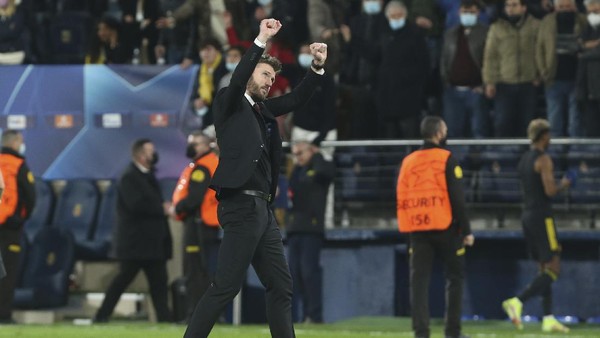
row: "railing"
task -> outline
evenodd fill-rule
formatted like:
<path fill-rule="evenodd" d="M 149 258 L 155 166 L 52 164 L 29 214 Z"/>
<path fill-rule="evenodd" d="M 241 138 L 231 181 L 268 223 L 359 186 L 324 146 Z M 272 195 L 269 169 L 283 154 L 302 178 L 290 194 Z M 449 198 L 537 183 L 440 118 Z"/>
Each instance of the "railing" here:
<path fill-rule="evenodd" d="M 387 228 L 396 228 L 395 213 L 395 193 L 397 176 L 402 159 L 423 144 L 422 140 L 357 140 L 353 141 L 328 141 L 322 143 L 322 148 L 334 147 L 337 172 L 334 184 L 334 214 L 329 219 L 329 225 L 334 227 Z M 511 223 L 506 220 L 518 218 L 522 198 L 520 183 L 516 169 L 521 154 L 528 149 L 530 142 L 526 139 L 492 139 L 470 140 L 448 140 L 448 146 L 463 168 L 465 195 L 472 218 L 481 220 L 481 228 L 501 227 Z M 548 152 L 553 160 L 557 180 L 568 170 L 575 170 L 579 176 L 573 187 L 553 199 L 556 213 L 567 220 L 561 224 L 588 228 L 595 227 L 596 209 L 600 202 L 600 139 L 582 139 L 558 138 L 552 140 Z"/>

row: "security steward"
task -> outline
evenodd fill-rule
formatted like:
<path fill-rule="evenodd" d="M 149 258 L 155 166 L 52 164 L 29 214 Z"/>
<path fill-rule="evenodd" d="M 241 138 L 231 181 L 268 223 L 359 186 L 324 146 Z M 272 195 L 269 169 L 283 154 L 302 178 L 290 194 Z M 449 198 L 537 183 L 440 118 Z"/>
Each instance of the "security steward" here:
<path fill-rule="evenodd" d="M 402 163 L 397 184 L 397 217 L 400 232 L 409 233 L 410 243 L 410 294 L 412 309 L 412 325 L 416 338 L 430 338 L 429 322 L 428 291 L 434 254 L 438 253 L 444 264 L 446 284 L 445 338 L 467 337 L 461 334 L 461 311 L 464 276 L 464 265 L 465 245 L 471 246 L 474 242 L 465 208 L 464 195 L 461 184 L 462 170 L 457 161 L 444 147 L 447 136 L 447 126 L 440 117 L 428 116 L 421 123 L 420 129 L 424 142 L 423 147 L 407 156 Z"/>
<path fill-rule="evenodd" d="M 181 174 L 172 198 L 176 218 L 184 222 L 184 264 L 183 268 L 186 290 L 186 319 L 190 318 L 197 302 L 209 286 L 216 267 L 210 265 L 211 257 L 216 257 L 218 246 L 219 223 L 217 217 L 217 210 L 218 202 L 215 195 L 215 191 L 208 187 L 218 163 L 218 158 L 211 148 L 211 139 L 200 131 L 194 131 L 189 136 L 185 155 L 192 160 Z"/>
<path fill-rule="evenodd" d="M 2 148 L 0 154 L 0 167 L 5 183 L 5 188 L 0 206 L 0 251 L 3 259 L 6 272 L 6 277 L 0 280 L 0 323 L 12 323 L 12 311 L 13 295 L 18 274 L 21 248 L 20 243 L 24 224 L 31 214 L 35 203 L 35 194 L 34 177 L 27 165 L 23 156 L 25 146 L 22 133 L 16 130 L 4 130 L 1 138 Z"/>

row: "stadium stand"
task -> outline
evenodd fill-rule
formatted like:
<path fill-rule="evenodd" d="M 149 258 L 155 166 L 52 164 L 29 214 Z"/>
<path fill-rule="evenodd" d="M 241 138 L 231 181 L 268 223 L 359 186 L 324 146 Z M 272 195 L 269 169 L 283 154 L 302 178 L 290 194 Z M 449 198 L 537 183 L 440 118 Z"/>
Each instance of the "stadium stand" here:
<path fill-rule="evenodd" d="M 48 225 L 51 218 L 55 202 L 55 195 L 49 182 L 45 181 L 38 177 L 35 182 L 36 198 L 36 203 L 30 218 L 26 222 L 24 226 L 24 233 L 30 243 L 33 242 L 34 237 L 41 228 Z"/>

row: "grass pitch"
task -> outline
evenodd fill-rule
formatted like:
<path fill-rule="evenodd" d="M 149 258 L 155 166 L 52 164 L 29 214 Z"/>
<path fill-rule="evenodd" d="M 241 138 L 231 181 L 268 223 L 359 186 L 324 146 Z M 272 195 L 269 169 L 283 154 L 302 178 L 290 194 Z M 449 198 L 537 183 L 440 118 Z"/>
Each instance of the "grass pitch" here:
<path fill-rule="evenodd" d="M 78 326 L 67 323 L 63 323 L 52 325 L 8 325 L 0 326 L 0 337 L 28 337 L 86 338 L 91 337 L 114 338 L 159 338 L 182 337 L 185 330 L 184 325 L 154 324 L 143 322 L 116 321 L 106 324 L 100 324 L 88 326 Z M 317 325 L 313 324 L 295 324 L 297 338 L 327 338 L 331 337 L 350 338 L 385 337 L 411 338 L 410 320 L 406 318 L 374 317 L 364 317 L 328 324 Z M 463 332 L 474 338 L 510 338 L 514 337 L 531 338 L 539 338 L 566 337 L 571 338 L 600 337 L 600 326 L 587 324 L 572 325 L 570 334 L 550 333 L 541 333 L 541 323 L 526 324 L 524 331 L 516 331 L 510 322 L 504 321 L 463 322 Z M 217 325 L 211 333 L 210 338 L 269 338 L 270 334 L 267 325 L 245 325 L 241 326 Z M 442 338 L 443 326 L 441 320 L 433 320 L 432 325 L 432 338 Z"/>

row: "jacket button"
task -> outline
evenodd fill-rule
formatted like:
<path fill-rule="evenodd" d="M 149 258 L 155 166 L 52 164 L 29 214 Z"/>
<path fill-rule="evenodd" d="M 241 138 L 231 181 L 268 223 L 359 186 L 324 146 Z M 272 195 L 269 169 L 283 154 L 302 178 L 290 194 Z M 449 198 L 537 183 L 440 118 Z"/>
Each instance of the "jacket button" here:
<path fill-rule="evenodd" d="M 261 144 L 260 147 L 263 148 L 264 148 L 264 144 Z"/>
<path fill-rule="evenodd" d="M 259 161 L 256 159 L 252 161 L 255 162 L 255 163 Z"/>

